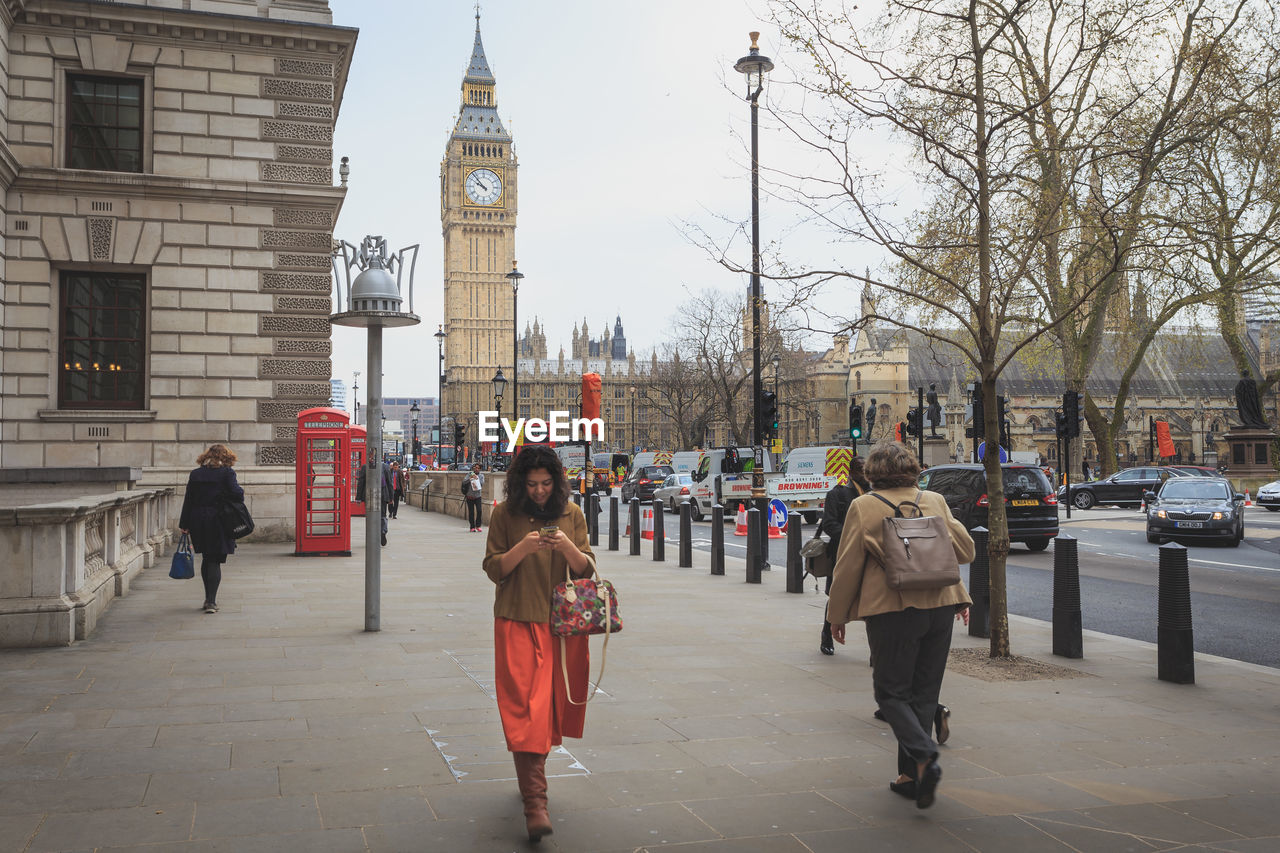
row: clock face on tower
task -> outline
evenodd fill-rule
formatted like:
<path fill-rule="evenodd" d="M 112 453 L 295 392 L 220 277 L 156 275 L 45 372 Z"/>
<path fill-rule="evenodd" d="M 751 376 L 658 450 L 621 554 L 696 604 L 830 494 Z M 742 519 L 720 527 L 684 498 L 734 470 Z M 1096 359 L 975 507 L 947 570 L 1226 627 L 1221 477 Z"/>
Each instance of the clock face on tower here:
<path fill-rule="evenodd" d="M 480 205 L 493 205 L 502 197 L 502 182 L 498 174 L 492 170 L 485 168 L 478 168 L 471 171 L 467 176 L 465 182 L 465 191 L 468 198 L 474 203 Z"/>

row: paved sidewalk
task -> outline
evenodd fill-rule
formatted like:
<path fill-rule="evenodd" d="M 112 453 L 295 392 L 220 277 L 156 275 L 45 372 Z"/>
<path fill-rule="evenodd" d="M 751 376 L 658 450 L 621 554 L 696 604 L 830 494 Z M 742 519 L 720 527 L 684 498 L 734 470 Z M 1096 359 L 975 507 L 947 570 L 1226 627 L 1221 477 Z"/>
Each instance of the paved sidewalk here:
<path fill-rule="evenodd" d="M 27 851 L 657 851 L 1027 851 L 1278 850 L 1280 841 L 1280 671 L 1200 656 L 1194 686 L 1158 682 L 1154 646 L 1088 633 L 1081 662 L 1051 658 L 1049 625 L 1015 617 L 1013 651 L 1086 673 L 1082 678 L 994 683 L 950 672 L 942 693 L 954 713 L 937 805 L 924 812 L 886 790 L 895 768 L 895 745 L 887 726 L 874 720 L 865 642 L 858 626 L 833 658 L 817 653 L 824 596 L 786 594 L 781 570 L 768 573 L 762 586 L 745 585 L 742 562 L 729 560 L 727 577 L 710 577 L 705 554 L 695 554 L 695 569 L 677 569 L 673 547 L 666 563 L 601 551 L 601 569 L 619 588 L 626 627 L 610 644 L 603 691 L 588 710 L 587 735 L 550 760 L 553 834 L 535 848 L 523 840 L 523 818 L 492 695 L 491 586 L 478 567 L 484 540 L 455 519 L 404 508 L 384 549 L 381 633 L 363 633 L 363 557 L 294 559 L 290 545 L 247 545 L 227 564 L 219 614 L 202 615 L 199 582 L 167 579 L 167 561 L 138 578 L 129 597 L 114 602 L 94 636 L 72 648 L 0 653 L 0 850 Z M 956 647 L 979 647 L 960 627 Z"/>

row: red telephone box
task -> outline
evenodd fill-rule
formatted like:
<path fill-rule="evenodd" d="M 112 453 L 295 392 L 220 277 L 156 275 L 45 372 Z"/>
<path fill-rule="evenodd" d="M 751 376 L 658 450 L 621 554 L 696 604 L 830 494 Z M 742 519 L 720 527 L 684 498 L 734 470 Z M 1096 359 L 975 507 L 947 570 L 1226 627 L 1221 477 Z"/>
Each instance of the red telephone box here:
<path fill-rule="evenodd" d="M 350 441 L 350 486 L 348 490 L 351 517 L 365 517 L 365 503 L 356 501 L 358 472 L 366 460 L 367 428 L 362 426 L 351 425 L 349 429 Z"/>
<path fill-rule="evenodd" d="M 345 411 L 332 408 L 311 408 L 298 413 L 297 421 L 296 454 L 296 512 L 295 555 L 351 555 L 350 491 L 355 480 L 351 467 L 349 417 Z"/>

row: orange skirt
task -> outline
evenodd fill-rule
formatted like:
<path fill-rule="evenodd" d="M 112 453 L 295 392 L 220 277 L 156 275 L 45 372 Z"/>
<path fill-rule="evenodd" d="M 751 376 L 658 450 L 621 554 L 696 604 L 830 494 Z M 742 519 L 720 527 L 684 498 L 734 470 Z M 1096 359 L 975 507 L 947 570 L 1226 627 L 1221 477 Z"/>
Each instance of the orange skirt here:
<path fill-rule="evenodd" d="M 552 637 L 549 624 L 524 622 L 495 617 L 495 635 L 496 695 L 508 749 L 513 752 L 548 753 L 552 746 L 561 745 L 563 737 L 582 738 L 586 706 L 568 702 L 561 666 L 560 638 Z M 566 661 L 573 698 L 584 702 L 588 691 L 589 657 L 588 636 L 565 637 Z"/>

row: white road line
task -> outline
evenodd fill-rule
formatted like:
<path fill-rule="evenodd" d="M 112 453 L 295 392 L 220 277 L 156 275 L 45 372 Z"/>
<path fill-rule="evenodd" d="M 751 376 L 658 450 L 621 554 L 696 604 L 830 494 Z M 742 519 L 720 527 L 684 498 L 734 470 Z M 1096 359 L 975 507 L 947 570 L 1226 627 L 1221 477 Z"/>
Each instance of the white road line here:
<path fill-rule="evenodd" d="M 1262 566 L 1239 564 L 1224 562 L 1204 560 L 1197 558 L 1193 558 L 1189 562 L 1214 566 L 1221 566 L 1260 570 L 1260 571 L 1280 573 L 1280 568 L 1270 568 Z"/>

